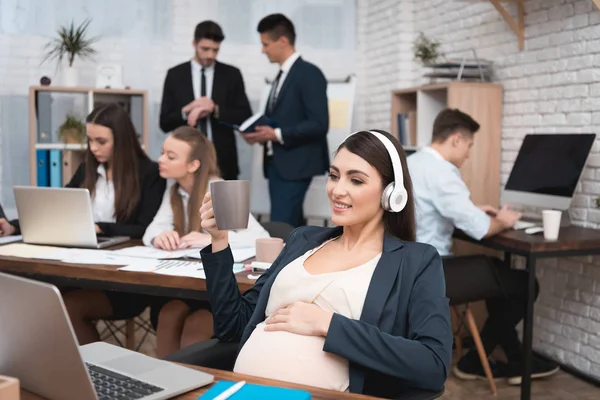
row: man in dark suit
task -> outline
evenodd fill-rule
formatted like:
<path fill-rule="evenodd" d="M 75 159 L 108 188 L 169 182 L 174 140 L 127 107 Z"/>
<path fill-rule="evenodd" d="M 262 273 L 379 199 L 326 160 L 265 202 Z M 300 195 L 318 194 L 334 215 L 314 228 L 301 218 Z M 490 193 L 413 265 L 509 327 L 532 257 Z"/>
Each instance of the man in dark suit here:
<path fill-rule="evenodd" d="M 203 21 L 196 26 L 193 43 L 195 54 L 192 60 L 173 67 L 168 71 L 164 85 L 160 117 L 160 127 L 166 134 L 180 126 L 185 125 L 195 126 L 212 141 L 215 147 L 221 174 L 224 179 L 237 179 L 239 172 L 236 142 L 232 125 L 239 125 L 252 114 L 245 90 L 243 79 L 239 69 L 215 60 L 224 37 L 223 33 L 219 25 L 212 21 Z"/>
<path fill-rule="evenodd" d="M 296 227 L 303 224 L 302 208 L 305 196 L 313 176 L 322 174 L 329 169 L 329 158 L 326 136 L 329 124 L 326 78 L 318 67 L 302 59 L 295 49 L 295 31 L 292 22 L 282 14 L 272 14 L 263 18 L 258 25 L 263 53 L 267 55 L 269 62 L 280 64 L 280 70 L 273 84 L 267 103 L 265 114 L 277 124 L 276 129 L 269 126 L 258 126 L 254 133 L 242 135 L 249 144 L 260 143 L 264 146 L 263 168 L 265 176 L 268 180 L 271 208 L 270 220 L 286 222 Z"/>

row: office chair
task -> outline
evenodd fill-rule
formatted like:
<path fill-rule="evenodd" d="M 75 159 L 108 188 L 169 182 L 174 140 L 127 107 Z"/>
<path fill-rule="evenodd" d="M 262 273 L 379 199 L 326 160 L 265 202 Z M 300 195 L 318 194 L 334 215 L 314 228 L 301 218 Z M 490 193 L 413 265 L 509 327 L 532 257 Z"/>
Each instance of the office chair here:
<path fill-rule="evenodd" d="M 470 303 L 493 297 L 504 296 L 498 284 L 491 260 L 486 255 L 471 255 L 467 256 L 445 257 L 443 261 L 446 284 L 446 294 L 450 301 L 451 316 L 457 329 L 453 331 L 457 355 L 460 360 L 463 353 L 463 345 L 460 331 L 466 318 L 466 325 L 472 337 L 477 352 L 493 395 L 497 395 L 497 389 L 487 355 L 484 349 L 476 322 L 470 307 Z M 464 306 L 462 313 L 458 311 L 458 306 Z"/>
<path fill-rule="evenodd" d="M 268 232 L 271 237 L 280 238 L 284 240 L 290 235 L 294 228 L 293 226 L 287 223 L 283 222 L 262 222 L 261 224 L 266 231 Z"/>

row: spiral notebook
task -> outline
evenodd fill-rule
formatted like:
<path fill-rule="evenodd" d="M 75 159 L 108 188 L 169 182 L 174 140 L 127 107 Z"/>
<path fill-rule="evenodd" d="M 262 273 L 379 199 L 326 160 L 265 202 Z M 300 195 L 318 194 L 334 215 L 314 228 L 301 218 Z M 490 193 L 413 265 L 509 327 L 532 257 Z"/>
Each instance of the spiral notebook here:
<path fill-rule="evenodd" d="M 241 389 L 228 398 L 228 400 L 246 400 L 250 399 L 273 400 L 311 400 L 311 395 L 309 392 L 302 390 L 260 385 L 254 384 L 246 383 Z M 231 386 L 237 382 L 225 381 L 219 381 L 214 385 L 204 394 L 197 399 L 200 400 L 212 400 Z"/>

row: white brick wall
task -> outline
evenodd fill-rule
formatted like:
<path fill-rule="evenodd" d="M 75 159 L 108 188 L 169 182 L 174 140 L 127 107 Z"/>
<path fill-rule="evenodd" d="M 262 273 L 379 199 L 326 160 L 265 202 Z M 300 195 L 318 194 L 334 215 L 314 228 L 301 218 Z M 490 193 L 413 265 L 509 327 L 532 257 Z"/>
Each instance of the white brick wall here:
<path fill-rule="evenodd" d="M 516 36 L 489 2 L 433 0 L 407 1 L 359 0 L 359 78 L 362 82 L 357 96 L 370 100 L 359 111 L 366 115 L 363 120 L 369 127 L 374 123 L 389 129 L 389 92 L 396 87 L 422 85 L 420 66 L 415 65 L 411 74 L 394 66 L 403 61 L 409 64 L 412 57 L 411 47 L 400 45 L 400 39 L 411 37 L 419 31 L 442 42 L 442 49 L 449 58 L 468 56 L 471 48 L 475 48 L 478 56 L 495 62 L 495 82 L 503 84 L 505 90 L 503 124 L 501 179 L 504 185 L 523 137 L 528 133 L 600 133 L 600 13 L 589 0 L 525 0 L 525 50 L 519 52 Z M 599 379 L 600 377 L 600 258 L 546 260 L 537 264 L 542 292 L 536 304 L 534 348 Z M 578 225 L 600 228 L 600 211 L 595 208 L 594 198 L 600 195 L 600 140 L 596 141 L 572 205 L 571 216 Z M 401 27 L 413 30 L 412 35 L 401 31 Z M 507 5 L 509 12 L 514 16 L 516 10 Z M 390 19 L 390 12 L 398 17 Z"/>
<path fill-rule="evenodd" d="M 158 126 L 158 115 L 164 79 L 167 69 L 190 58 L 194 54 L 191 44 L 195 25 L 206 18 L 220 22 L 218 17 L 224 13 L 218 9 L 236 3 L 231 1 L 203 0 L 168 0 L 172 6 L 168 40 L 150 40 L 142 35 L 131 37 L 115 36 L 108 31 L 95 46 L 98 51 L 95 61 L 76 60 L 75 66 L 80 70 L 80 86 L 95 86 L 95 67 L 97 63 L 115 62 L 123 65 L 125 83 L 133 88 L 146 89 L 149 93 L 150 117 L 150 155 L 158 157 L 164 135 Z M 306 30 L 312 16 L 302 9 L 303 5 L 316 7 L 307 0 L 278 6 L 276 1 L 254 1 L 247 5 L 251 30 L 252 40 L 247 43 L 234 42 L 232 33 L 223 25 L 226 37 L 222 45 L 219 60 L 232 64 L 241 69 L 250 101 L 258 105 L 266 77 L 275 77 L 277 70 L 261 52 L 259 39 L 255 29 L 261 17 L 272 12 L 285 12 L 296 24 L 297 31 L 302 22 Z M 43 48 L 49 38 L 39 36 L 6 34 L 0 29 L 0 83 L 0 97 L 7 96 L 14 98 L 27 96 L 29 85 L 38 85 L 41 76 L 46 75 L 53 77 L 53 84 L 60 84 L 60 77 L 54 77 L 55 65 L 51 62 L 40 65 L 43 58 Z M 1 161 L 4 171 L 0 175 L 0 200 L 7 205 L 9 213 L 13 213 L 12 185 L 28 184 L 28 139 L 17 140 L 12 136 L 11 152 L 0 146 Z M 354 34 L 340 40 L 343 42 L 352 42 L 351 49 L 339 50 L 335 48 L 319 49 L 302 44 L 302 35 L 298 32 L 298 50 L 305 59 L 314 63 L 320 67 L 328 79 L 339 79 L 355 73 L 354 44 Z M 240 139 L 238 146 L 242 178 L 249 178 L 252 148 Z M 26 105 L 16 118 L 18 122 L 10 135 L 28 135 L 28 119 Z M 354 19 L 353 0 L 343 0 L 344 12 L 337 16 L 341 22 Z M 91 15 L 92 21 L 90 28 L 101 23 L 101 17 Z M 139 17 L 141 26 L 152 26 L 152 22 Z M 311 29 L 327 31 L 324 27 L 312 25 Z M 57 19 L 64 23 L 61 15 L 56 15 Z M 11 160 L 9 154 L 19 154 Z M 345 30 L 354 33 L 354 25 L 351 29 Z M 0 14 L 9 11 L 0 9 Z M 71 13 L 64 18 L 72 18 Z M 10 6 L 2 3 L 4 8 Z"/>
<path fill-rule="evenodd" d="M 413 79 L 414 68 L 412 60 L 412 42 L 415 36 L 413 10 L 413 0 L 358 0 L 357 21 L 358 25 L 357 34 L 357 74 L 358 78 L 357 87 L 357 127 L 366 129 L 371 128 L 390 129 L 391 89 L 403 86 L 410 85 Z"/>

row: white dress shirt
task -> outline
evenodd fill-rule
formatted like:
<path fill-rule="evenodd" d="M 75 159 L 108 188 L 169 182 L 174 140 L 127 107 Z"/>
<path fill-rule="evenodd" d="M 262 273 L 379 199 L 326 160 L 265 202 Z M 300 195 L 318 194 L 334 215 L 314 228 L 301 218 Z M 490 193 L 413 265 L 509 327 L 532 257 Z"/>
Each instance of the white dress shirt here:
<path fill-rule="evenodd" d="M 470 200 L 470 192 L 463 180 L 457 167 L 443 158 L 441 154 L 431 147 L 425 147 L 407 158 L 409 171 L 412 182 L 416 210 L 417 232 L 416 241 L 435 246 L 441 256 L 451 255 L 452 237 L 455 227 L 462 230 L 468 235 L 478 240 L 484 237 L 489 229 L 491 221 L 490 217 Z"/>
<path fill-rule="evenodd" d="M 275 99 L 277 99 L 282 86 L 286 78 L 289 74 L 290 69 L 300 56 L 299 52 L 295 52 L 287 58 L 281 65 L 280 69 L 282 73 L 281 75 L 274 93 Z M 274 131 L 278 141 L 282 144 L 284 143 L 282 137 L 281 128 L 275 128 Z M 272 144 L 270 140 L 267 144 L 267 154 L 272 156 Z M 268 108 L 268 102 L 267 105 Z"/>
<path fill-rule="evenodd" d="M 153 246 L 152 241 L 156 237 L 165 231 L 170 231 L 174 230 L 174 220 L 171 202 L 171 194 L 172 186 L 176 183 L 173 181 L 169 181 L 166 188 L 161 205 L 153 220 L 147 228 L 142 239 L 145 246 Z M 229 242 L 232 246 L 237 244 L 248 243 L 253 243 L 257 238 L 269 237 L 268 233 L 250 213 L 247 230 L 229 231 Z M 182 198 L 184 213 L 183 213 L 185 220 L 184 224 L 186 228 L 189 223 L 188 218 L 188 207 L 190 195 L 180 187 L 178 191 Z M 220 181 L 222 178 L 213 178 L 208 182 Z"/>
<path fill-rule="evenodd" d="M 197 99 L 201 97 L 201 72 L 202 66 L 195 60 L 191 60 L 191 69 L 194 98 Z M 212 98 L 212 91 L 214 76 L 214 72 L 215 68 L 214 63 L 211 66 L 205 67 L 204 71 L 206 84 L 206 97 Z M 207 132 L 206 132 L 208 139 L 212 141 L 212 129 L 210 121 L 210 115 L 207 118 Z M 182 110 L 182 116 L 184 120 L 187 120 L 187 116 Z"/>
<path fill-rule="evenodd" d="M 108 180 L 106 170 L 103 164 L 100 164 L 97 169 L 99 175 L 95 187 L 94 194 L 92 200 L 92 209 L 94 222 L 116 222 L 115 209 L 115 194 L 113 182 L 112 180 Z"/>

